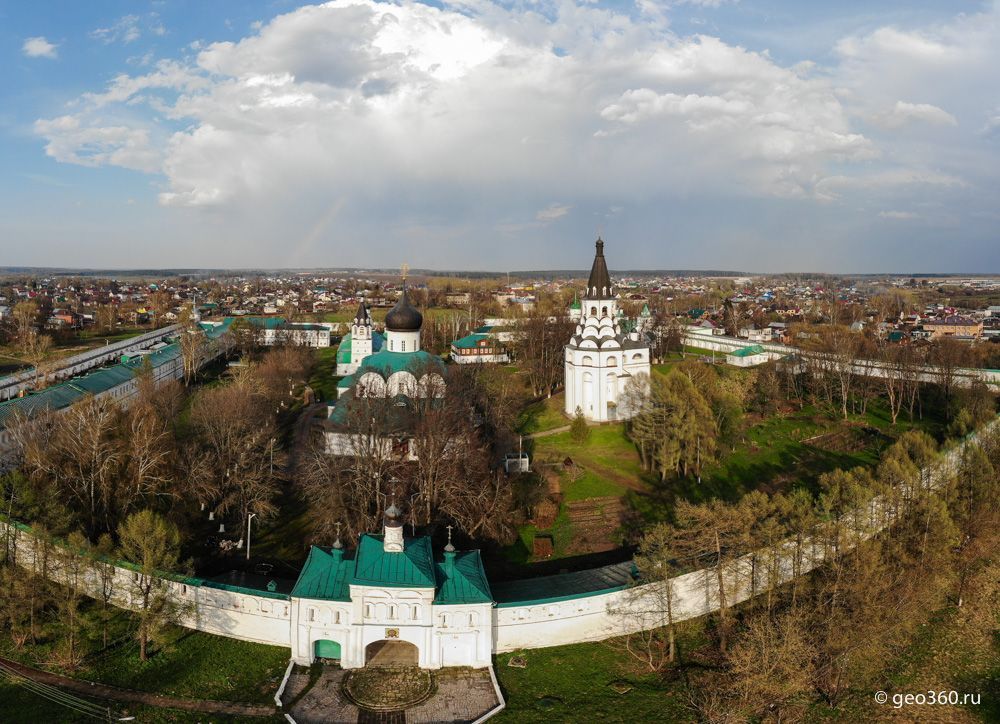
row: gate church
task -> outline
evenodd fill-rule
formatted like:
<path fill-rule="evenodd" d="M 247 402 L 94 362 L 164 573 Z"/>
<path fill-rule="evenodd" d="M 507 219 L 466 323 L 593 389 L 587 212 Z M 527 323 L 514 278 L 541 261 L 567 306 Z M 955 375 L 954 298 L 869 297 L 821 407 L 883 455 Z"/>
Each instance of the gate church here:
<path fill-rule="evenodd" d="M 478 551 L 456 551 L 449 541 L 441 561 L 435 560 L 429 536 L 405 538 L 399 510 L 394 503 L 387 509 L 382 536 L 362 534 L 354 558 L 347 558 L 339 541 L 331 548 L 313 547 L 291 595 L 291 657 L 299 664 L 308 665 L 318 658 L 339 659 L 343 668 L 357 668 L 372 664 L 416 665 L 434 669 L 446 666 L 485 667 L 490 666 L 493 642 L 493 599 Z"/>
<path fill-rule="evenodd" d="M 604 255 L 604 241 L 599 238 L 596 242 L 596 254 L 589 277 L 585 295 L 580 304 L 580 318 L 574 335 L 565 348 L 565 414 L 573 417 L 579 409 L 588 421 L 599 422 L 627 419 L 634 414 L 628 407 L 625 391 L 630 379 L 641 385 L 647 385 L 650 373 L 650 348 L 638 326 L 620 312 Z"/>

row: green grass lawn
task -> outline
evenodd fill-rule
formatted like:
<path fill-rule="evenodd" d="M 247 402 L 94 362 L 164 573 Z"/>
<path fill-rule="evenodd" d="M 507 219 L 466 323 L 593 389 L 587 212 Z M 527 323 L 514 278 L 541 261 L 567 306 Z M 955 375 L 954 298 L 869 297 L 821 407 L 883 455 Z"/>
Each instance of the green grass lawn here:
<path fill-rule="evenodd" d="M 9 681 L 0 679 L 0 720 L 6 724 L 45 724 L 57 722 L 61 724 L 79 724 L 96 722 L 94 718 L 43 697 Z M 218 724 L 244 722 L 285 722 L 284 717 L 277 715 L 270 718 L 254 718 L 238 717 L 163 709 L 131 704 L 116 704 L 93 700 L 99 706 L 110 706 L 113 718 L 135 717 L 135 721 L 145 724 L 187 723 L 194 724 Z"/>
<path fill-rule="evenodd" d="M 138 658 L 138 644 L 129 642 L 93 658 L 78 675 L 82 678 L 122 687 L 184 697 L 259 703 L 272 701 L 289 659 L 288 648 L 259 644 L 173 627 L 167 633 L 165 641 L 145 663 Z"/>
<path fill-rule="evenodd" d="M 328 401 L 336 399 L 336 386 L 338 379 L 335 374 L 336 370 L 336 359 L 337 347 L 331 347 L 315 349 L 316 361 L 316 366 L 308 382 L 309 386 L 313 389 L 319 399 Z"/>
<path fill-rule="evenodd" d="M 252 643 L 177 627 L 168 627 L 161 642 L 150 645 L 150 656 L 146 662 L 140 661 L 137 642 L 132 634 L 135 619 L 128 612 L 119 611 L 113 621 L 109 649 L 91 653 L 76 671 L 68 672 L 45 663 L 51 660 L 52 639 L 42 640 L 34 647 L 15 650 L 6 641 L 0 644 L 0 654 L 29 665 L 82 679 L 120 687 L 181 697 L 252 703 L 267 703 L 272 701 L 289 659 L 288 648 Z"/>
<path fill-rule="evenodd" d="M 564 393 L 560 393 L 548 398 L 530 404 L 520 413 L 517 423 L 516 431 L 522 434 L 529 434 L 546 431 L 570 424 L 571 420 L 563 414 L 565 399 Z"/>
<path fill-rule="evenodd" d="M 619 497 L 625 494 L 628 490 L 624 485 L 602 476 L 588 469 L 583 471 L 582 475 L 573 481 L 569 475 L 563 474 L 562 490 L 564 494 L 564 500 L 568 502 L 600 497 Z"/>
<path fill-rule="evenodd" d="M 664 684 L 658 677 L 639 673 L 625 658 L 623 654 L 601 643 L 564 646 L 503 654 L 496 656 L 496 673 L 508 705 L 493 721 L 554 723 L 558 722 L 681 722 L 694 721 L 676 684 Z M 523 657 L 527 663 L 526 669 L 509 667 L 508 662 L 514 655 Z M 621 694 L 609 686 L 614 683 L 624 684 L 632 689 Z"/>
<path fill-rule="evenodd" d="M 578 466 L 593 476 L 584 486 L 591 487 L 597 485 L 595 478 L 623 488 L 640 488 L 645 486 L 647 474 L 642 470 L 638 454 L 632 442 L 626 437 L 622 423 L 592 427 L 587 441 L 581 444 L 573 441 L 569 431 L 534 439 L 534 458 L 539 461 L 561 461 L 568 457 Z"/>

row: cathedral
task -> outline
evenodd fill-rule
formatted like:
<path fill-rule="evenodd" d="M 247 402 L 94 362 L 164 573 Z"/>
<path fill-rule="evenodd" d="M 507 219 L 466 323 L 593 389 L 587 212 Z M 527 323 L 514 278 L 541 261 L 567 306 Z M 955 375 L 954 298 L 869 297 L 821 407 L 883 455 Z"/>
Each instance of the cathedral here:
<path fill-rule="evenodd" d="M 353 372 L 338 382 L 337 401 L 329 408 L 325 434 L 328 452 L 337 455 L 354 455 L 359 449 L 358 429 L 366 427 L 355 418 L 360 414 L 370 415 L 377 406 L 363 404 L 365 400 L 386 400 L 399 410 L 398 428 L 384 441 L 387 449 L 401 442 L 405 436 L 405 411 L 408 399 L 442 398 L 445 393 L 445 369 L 442 359 L 421 349 L 422 314 L 410 303 L 404 279 L 402 292 L 398 301 L 385 317 L 385 338 L 378 351 L 369 352 L 366 343 L 374 338 L 370 316 L 362 303 L 352 326 L 352 353 L 351 364 L 357 363 Z M 356 361 L 352 355 L 356 352 L 365 355 Z M 379 434 L 391 432 L 383 429 Z"/>
<path fill-rule="evenodd" d="M 575 333 L 565 348 L 565 414 L 573 417 L 579 409 L 588 421 L 601 422 L 627 419 L 632 416 L 625 391 L 629 381 L 634 380 L 641 385 L 648 384 L 650 372 L 650 348 L 639 325 L 627 320 L 619 306 L 610 278 L 604 254 L 604 241 L 599 238 L 596 242 L 596 253 L 583 299 L 579 301 L 579 316 Z"/>

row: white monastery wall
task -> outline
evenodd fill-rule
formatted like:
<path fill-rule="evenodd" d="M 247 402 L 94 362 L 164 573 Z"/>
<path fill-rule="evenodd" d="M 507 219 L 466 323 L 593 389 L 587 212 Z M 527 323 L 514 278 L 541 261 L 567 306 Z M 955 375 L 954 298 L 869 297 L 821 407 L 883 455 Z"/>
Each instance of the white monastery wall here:
<path fill-rule="evenodd" d="M 268 596 L 245 589 L 225 590 L 206 585 L 197 579 L 161 580 L 174 592 L 175 600 L 189 608 L 182 623 L 189 628 L 239 639 L 289 647 L 294 659 L 309 662 L 316 639 L 338 640 L 344 649 L 362 657 L 366 644 L 386 638 L 386 627 L 398 629 L 398 638 L 417 644 L 423 666 L 435 668 L 469 654 L 487 666 L 491 653 L 600 640 L 666 624 L 665 600 L 670 595 L 675 622 L 702 616 L 719 609 L 717 568 L 708 567 L 660 582 L 565 600 L 493 607 L 489 604 L 461 605 L 433 605 L 431 592 L 390 590 L 352 586 L 352 601 L 344 603 Z M 816 541 L 785 541 L 775 549 L 747 554 L 722 571 L 727 604 L 733 606 L 767 590 L 770 575 L 775 587 L 817 567 L 831 554 Z M 62 546 L 52 546 L 47 566 L 42 564 L 42 548 L 26 527 L 0 521 L 0 539 L 22 567 L 42 572 L 57 583 L 66 581 L 62 561 L 68 553 Z M 875 498 L 853 516 L 853 536 L 842 541 L 843 549 L 877 532 L 891 521 L 891 511 L 881 498 Z M 945 451 L 926 472 L 925 484 L 934 487 L 956 470 L 965 445 L 978 439 L 979 433 Z M 127 566 L 106 564 L 114 569 L 115 604 L 127 609 L 133 605 L 126 593 L 133 578 L 139 574 Z M 82 576 L 82 590 L 95 597 L 100 597 L 101 577 L 92 569 Z M 412 609 L 404 615 L 399 606 L 405 599 L 419 608 L 415 616 Z M 347 660 L 345 666 L 362 666 L 364 661 Z M 1000 419 L 992 421 L 984 430 L 1000 427 Z M 390 603 L 397 606 L 395 615 L 389 609 Z"/>

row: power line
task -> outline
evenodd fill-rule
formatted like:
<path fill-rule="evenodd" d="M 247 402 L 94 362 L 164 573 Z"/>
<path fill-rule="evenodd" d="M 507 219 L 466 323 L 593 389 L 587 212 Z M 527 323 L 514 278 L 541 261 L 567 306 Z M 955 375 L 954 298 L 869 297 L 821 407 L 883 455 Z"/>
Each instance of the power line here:
<path fill-rule="evenodd" d="M 100 706 L 55 687 L 29 678 L 20 673 L 15 669 L 0 661 L 0 677 L 7 680 L 14 685 L 20 686 L 26 690 L 51 702 L 72 710 L 82 715 L 97 719 L 110 720 L 111 716 L 109 708 Z"/>

